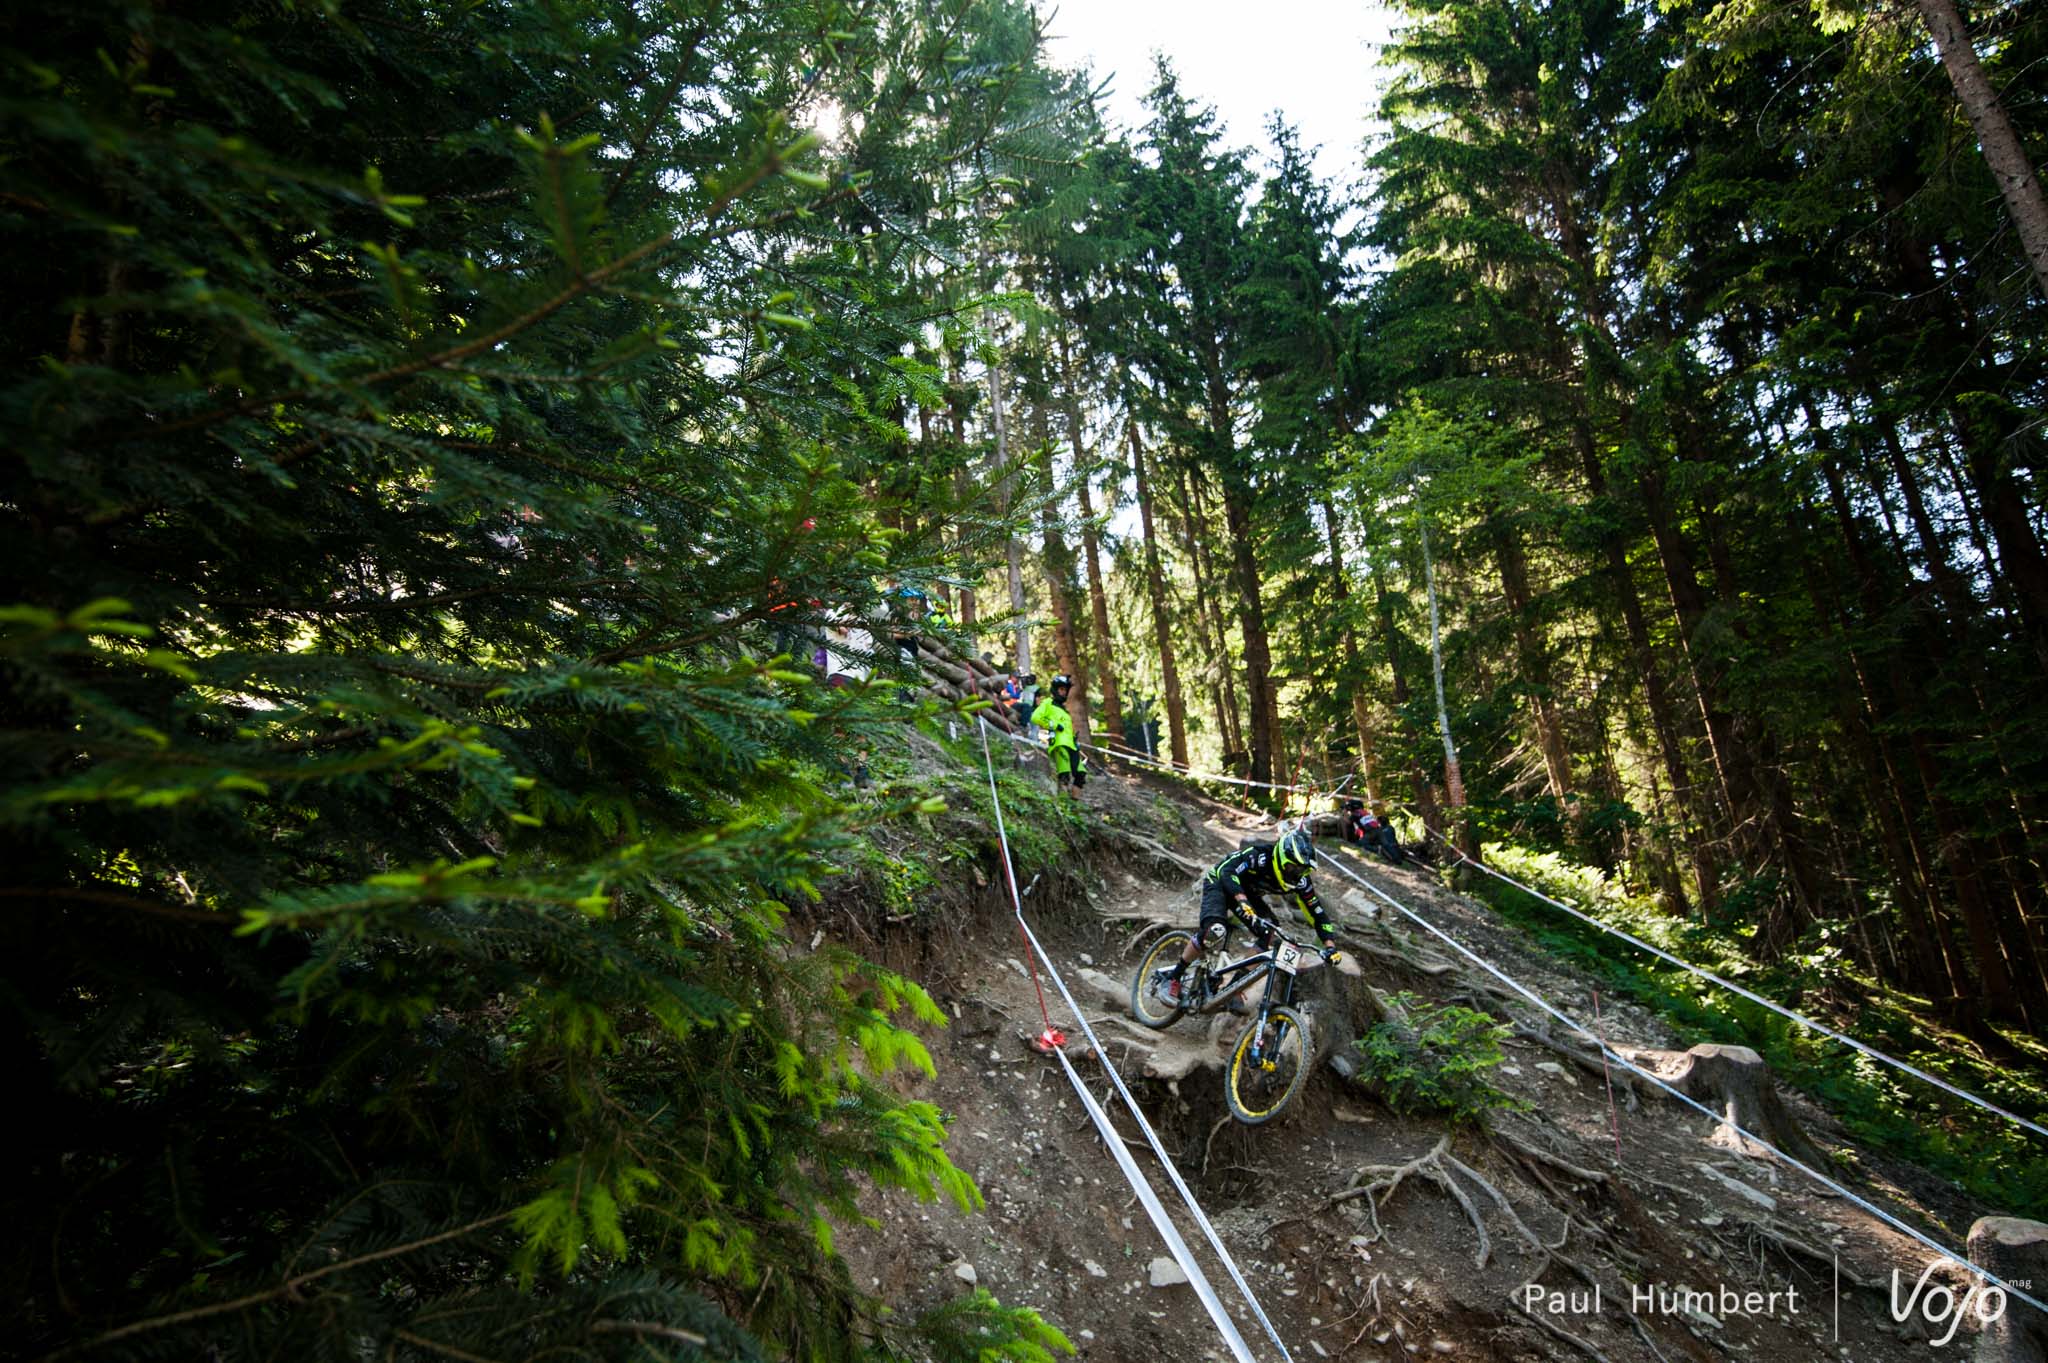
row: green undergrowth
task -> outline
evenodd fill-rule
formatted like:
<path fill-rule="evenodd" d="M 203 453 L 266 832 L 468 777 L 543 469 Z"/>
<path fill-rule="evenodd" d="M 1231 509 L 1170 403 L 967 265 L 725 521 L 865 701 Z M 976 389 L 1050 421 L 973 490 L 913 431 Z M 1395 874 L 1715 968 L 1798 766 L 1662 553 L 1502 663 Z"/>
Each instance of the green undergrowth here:
<path fill-rule="evenodd" d="M 1455 1124 L 1484 1124 L 1492 1111 L 1527 1107 L 1493 1083 L 1493 1075 L 1505 1059 L 1500 1044 L 1512 1031 L 1487 1014 L 1453 1004 L 1429 1004 L 1405 992 L 1388 1000 L 1394 1015 L 1372 1027 L 1355 1045 L 1361 1059 L 1355 1082 L 1379 1095 L 1394 1112 L 1442 1115 Z"/>
<path fill-rule="evenodd" d="M 1861 1145 L 1903 1158 L 1948 1179 L 1998 1212 L 2035 1218 L 2048 1217 L 2048 1160 L 2036 1139 L 2003 1119 L 1971 1106 L 1598 930 L 1516 888 L 1487 876 L 1475 876 L 1466 891 L 1529 932 L 1545 950 L 1576 965 L 1607 990 L 1657 1010 L 1690 1045 L 1706 1042 L 1747 1045 L 1765 1058 L 1778 1078 L 1827 1106 Z M 1838 944 L 1824 938 L 1766 968 L 1749 959 L 1737 934 L 1666 915 L 1647 899 L 1627 896 L 1598 872 L 1547 854 L 1494 844 L 1486 855 L 1502 871 L 1669 952 L 2034 1121 L 2048 1116 L 2042 1072 L 1984 1060 L 1971 1042 L 1942 1027 L 1929 1011 L 1859 974 Z"/>
<path fill-rule="evenodd" d="M 870 780 L 897 806 L 907 797 L 923 797 L 928 806 L 870 826 L 843 862 L 847 890 L 893 919 L 915 919 L 958 910 L 1002 874 L 996 816 L 980 742 L 969 727 L 957 724 L 958 737 L 949 737 L 944 716 L 919 721 L 915 731 L 932 742 L 870 757 Z M 1156 795 L 1111 797 L 1094 784 L 1085 803 L 1061 796 L 1037 761 L 1015 766 L 1007 743 L 992 751 L 1003 825 L 1021 889 L 1043 879 L 1040 904 L 1063 902 L 1085 860 L 1110 849 L 1103 835 L 1110 826 L 1161 838 L 1178 831 L 1179 818 L 1170 802 Z"/>

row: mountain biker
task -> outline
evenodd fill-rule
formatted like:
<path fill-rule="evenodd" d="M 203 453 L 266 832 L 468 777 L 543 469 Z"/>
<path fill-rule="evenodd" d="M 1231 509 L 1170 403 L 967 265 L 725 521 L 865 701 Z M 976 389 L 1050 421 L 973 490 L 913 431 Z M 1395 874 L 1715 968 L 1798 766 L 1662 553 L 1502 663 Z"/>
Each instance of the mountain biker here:
<path fill-rule="evenodd" d="M 1221 947 L 1228 938 L 1232 920 L 1250 930 L 1262 948 L 1267 944 L 1273 931 L 1265 895 L 1289 894 L 1318 935 L 1323 961 L 1336 966 L 1345 959 L 1335 944 L 1335 930 L 1325 913 L 1310 876 L 1315 854 L 1309 834 L 1297 827 L 1271 843 L 1256 841 L 1222 858 L 1203 878 L 1199 928 L 1164 981 L 1155 986 L 1154 995 L 1172 1007 L 1182 1006 L 1183 973 L 1205 948 Z"/>
<path fill-rule="evenodd" d="M 1042 698 L 1030 716 L 1031 723 L 1047 730 L 1047 748 L 1059 786 L 1067 790 L 1070 797 L 1078 799 L 1080 790 L 1085 783 L 1086 763 L 1080 752 L 1072 718 L 1065 707 L 1072 683 L 1067 674 L 1058 674 L 1051 680 L 1049 696 Z"/>

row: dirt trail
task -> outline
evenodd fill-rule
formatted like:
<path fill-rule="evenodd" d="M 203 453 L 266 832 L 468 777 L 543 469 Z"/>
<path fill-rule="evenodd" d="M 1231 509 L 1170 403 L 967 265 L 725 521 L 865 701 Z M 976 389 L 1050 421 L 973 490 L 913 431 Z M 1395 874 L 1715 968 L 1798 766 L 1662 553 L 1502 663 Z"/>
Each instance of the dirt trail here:
<path fill-rule="evenodd" d="M 1497 1083 L 1527 1106 L 1482 1130 L 1398 1115 L 1321 1065 L 1289 1115 L 1262 1129 L 1231 1122 L 1222 1101 L 1220 1062 L 1240 1020 L 1188 1018 L 1163 1035 L 1130 1022 L 1126 995 L 1139 947 L 1162 924 L 1192 924 L 1192 877 L 1142 875 L 1125 865 L 1098 874 L 1090 914 L 1057 915 L 1033 925 L 1296 1359 L 1644 1360 L 1899 1360 L 1962 1355 L 1972 1321 L 1946 1351 L 1932 1348 L 1926 1323 L 1893 1324 L 1888 1295 L 1894 1267 L 1910 1289 L 1931 1255 L 1792 1169 L 1723 1149 L 1700 1114 L 1617 1083 L 1610 1111 L 1606 1077 L 1529 1036 L 1510 1039 Z M 929 1038 L 939 1074 L 909 1087 L 952 1116 L 952 1153 L 988 1198 L 981 1215 L 895 1196 L 877 1198 L 879 1229 L 849 1228 L 840 1241 L 862 1284 L 907 1311 L 978 1285 L 1044 1313 L 1091 1359 L 1226 1358 L 1218 1336 L 1179 1275 L 1058 1068 L 1024 1044 L 1042 1025 L 1015 928 L 998 919 L 926 983 L 957 1020 Z M 1338 990 L 1363 986 L 1497 1005 L 1341 878 L 1325 873 L 1318 886 L 1366 969 L 1363 981 L 1302 977 L 1317 1028 L 1350 1029 Z M 1425 872 L 1351 860 L 1348 865 L 1571 1014 L 1591 1018 L 1591 984 Z M 1845 1180 L 1860 1193 L 1957 1246 L 1972 1214 L 1926 1176 L 1865 1153 Z M 1272 824 L 1184 790 L 1136 778 L 1089 788 L 1099 806 L 1169 791 L 1184 824 L 1175 851 L 1204 863 Z M 1669 1049 L 1677 1040 L 1646 1010 L 1602 999 L 1603 1031 L 1615 1048 Z M 1276 1357 L 1185 1214 L 1175 1218 L 1261 1359 Z M 1049 981 L 1045 992 L 1080 1072 L 1114 1114 L 1107 1082 Z M 1788 1106 L 1824 1149 L 1851 1144 L 1824 1112 L 1788 1093 Z M 1178 1202 L 1126 1115 L 1120 1124 L 1169 1207 Z M 1418 1160 L 1392 1190 L 1362 1199 L 1356 1187 Z M 1637 1295 L 1641 1286 L 1710 1291 L 1712 1302 Z"/>

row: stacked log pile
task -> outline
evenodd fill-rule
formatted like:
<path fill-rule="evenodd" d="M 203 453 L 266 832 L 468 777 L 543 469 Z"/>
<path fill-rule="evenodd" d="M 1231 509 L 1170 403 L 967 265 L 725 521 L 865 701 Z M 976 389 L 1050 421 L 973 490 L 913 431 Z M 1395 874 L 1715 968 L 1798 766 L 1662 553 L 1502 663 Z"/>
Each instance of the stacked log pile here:
<path fill-rule="evenodd" d="M 1018 734 L 1019 728 L 1004 701 L 1002 690 L 1006 677 L 986 658 L 954 652 L 943 641 L 928 637 L 918 639 L 919 661 L 925 679 L 924 692 L 940 701 L 953 702 L 977 698 L 989 701 L 992 707 L 980 713 L 991 725 L 1009 734 Z"/>

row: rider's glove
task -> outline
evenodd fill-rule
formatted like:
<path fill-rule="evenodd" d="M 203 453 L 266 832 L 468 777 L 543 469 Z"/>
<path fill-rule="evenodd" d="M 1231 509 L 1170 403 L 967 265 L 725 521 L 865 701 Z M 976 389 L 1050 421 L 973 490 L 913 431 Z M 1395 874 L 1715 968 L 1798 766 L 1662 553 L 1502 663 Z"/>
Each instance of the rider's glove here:
<path fill-rule="evenodd" d="M 1323 962 L 1332 966 L 1339 965 L 1346 959 L 1343 952 L 1337 946 L 1332 945 L 1323 947 L 1320 953 Z"/>

